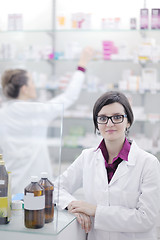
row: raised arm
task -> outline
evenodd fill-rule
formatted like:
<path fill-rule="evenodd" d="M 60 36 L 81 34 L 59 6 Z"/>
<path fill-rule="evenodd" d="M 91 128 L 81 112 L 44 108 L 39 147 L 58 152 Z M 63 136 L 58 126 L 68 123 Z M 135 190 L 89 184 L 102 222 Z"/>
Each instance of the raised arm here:
<path fill-rule="evenodd" d="M 50 102 L 61 103 L 65 104 L 64 105 L 64 109 L 66 109 L 70 107 L 71 105 L 75 103 L 79 96 L 85 79 L 85 73 L 87 65 L 92 58 L 94 54 L 94 50 L 90 47 L 85 47 L 87 48 L 84 48 L 80 56 L 77 69 L 74 73 L 70 82 L 66 90 L 61 94 L 54 98 L 50 100 Z M 56 110 L 58 111 L 58 109 Z M 58 114 L 58 112 L 56 113 Z"/>

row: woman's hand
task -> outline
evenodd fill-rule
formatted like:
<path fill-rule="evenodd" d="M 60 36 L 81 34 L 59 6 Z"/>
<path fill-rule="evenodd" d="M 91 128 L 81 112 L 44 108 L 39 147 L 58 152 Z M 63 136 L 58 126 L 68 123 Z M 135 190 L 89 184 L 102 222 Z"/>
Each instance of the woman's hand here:
<path fill-rule="evenodd" d="M 72 201 L 68 206 L 69 212 L 72 213 L 83 213 L 89 216 L 93 216 L 94 218 L 96 210 L 96 205 L 91 204 L 83 201 Z"/>
<path fill-rule="evenodd" d="M 91 228 L 91 224 L 92 224 L 90 216 L 87 215 L 87 214 L 80 212 L 75 212 L 77 211 L 73 212 L 73 210 L 76 202 L 77 204 L 81 202 L 82 201 L 72 201 L 68 206 L 68 211 L 73 214 L 77 217 L 77 220 L 81 226 L 85 231 L 87 233 L 89 232 Z"/>
<path fill-rule="evenodd" d="M 79 61 L 78 66 L 84 67 L 85 68 L 90 60 L 92 59 L 95 53 L 95 50 L 93 48 L 89 47 L 85 47 L 82 51 L 80 56 L 80 60 Z"/>
<path fill-rule="evenodd" d="M 78 221 L 82 228 L 83 229 L 84 229 L 87 234 L 91 229 L 91 223 L 92 225 L 90 217 L 87 215 L 83 213 L 75 213 L 73 214 L 77 217 L 77 221 Z"/>

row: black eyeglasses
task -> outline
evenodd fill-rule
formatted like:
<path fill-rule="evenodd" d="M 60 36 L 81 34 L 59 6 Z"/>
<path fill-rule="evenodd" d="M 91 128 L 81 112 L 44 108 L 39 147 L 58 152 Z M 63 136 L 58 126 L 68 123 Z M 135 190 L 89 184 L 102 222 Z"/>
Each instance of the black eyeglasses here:
<path fill-rule="evenodd" d="M 128 117 L 127 116 L 126 114 L 122 115 L 114 115 L 109 117 L 104 115 L 98 116 L 97 117 L 97 123 L 100 124 L 107 124 L 110 118 L 110 120 L 111 120 L 113 124 L 118 124 L 123 122 L 124 121 L 124 117 Z"/>

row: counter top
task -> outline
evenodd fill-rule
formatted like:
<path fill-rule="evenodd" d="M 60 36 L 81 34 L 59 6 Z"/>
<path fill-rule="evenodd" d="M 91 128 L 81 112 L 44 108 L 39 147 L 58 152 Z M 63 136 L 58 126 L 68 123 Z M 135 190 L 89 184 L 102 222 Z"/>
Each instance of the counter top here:
<path fill-rule="evenodd" d="M 12 215 L 11 220 L 8 224 L 4 225 L 0 225 L 0 231 L 15 232 L 31 234 L 50 235 L 55 236 L 59 234 L 62 231 L 77 218 L 73 215 L 72 215 L 65 210 L 61 211 L 59 211 L 56 209 L 55 208 L 54 217 L 54 221 L 50 223 L 45 224 L 43 228 L 37 229 L 30 229 L 25 227 L 24 222 L 24 210 L 12 211 Z"/>

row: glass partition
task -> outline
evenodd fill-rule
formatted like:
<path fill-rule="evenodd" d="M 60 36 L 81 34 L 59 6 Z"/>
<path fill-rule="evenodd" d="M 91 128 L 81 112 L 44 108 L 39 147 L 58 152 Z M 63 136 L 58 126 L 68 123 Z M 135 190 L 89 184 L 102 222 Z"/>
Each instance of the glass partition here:
<path fill-rule="evenodd" d="M 0 147 L 5 163 L 7 170 L 11 172 L 11 185 L 12 199 L 23 200 L 24 189 L 31 183 L 31 176 L 38 176 L 39 181 L 41 177 L 41 172 L 47 172 L 49 180 L 54 183 L 56 178 L 60 175 L 61 157 L 62 136 L 63 116 L 63 104 L 55 103 L 51 101 L 46 103 L 38 102 L 10 101 L 5 103 L 3 107 L 0 110 L 0 119 L 1 117 L 0 126 Z M 76 218 L 66 212 L 59 212 L 55 207 L 54 216 L 54 221 L 50 223 L 45 224 L 42 229 L 30 229 L 25 227 L 24 220 L 24 210 L 19 211 L 12 210 L 10 223 L 6 225 L 0 225 L 0 230 L 5 231 L 44 234 L 55 235 L 62 231 L 67 225 Z M 54 197 L 58 203 L 58 190 L 57 190 Z"/>

